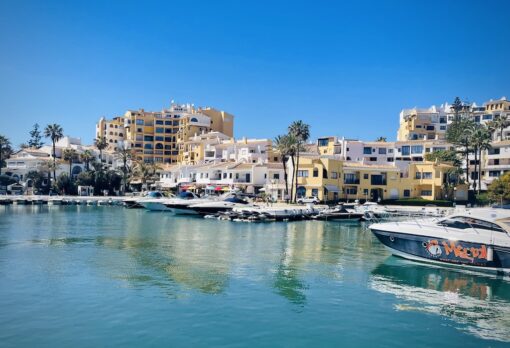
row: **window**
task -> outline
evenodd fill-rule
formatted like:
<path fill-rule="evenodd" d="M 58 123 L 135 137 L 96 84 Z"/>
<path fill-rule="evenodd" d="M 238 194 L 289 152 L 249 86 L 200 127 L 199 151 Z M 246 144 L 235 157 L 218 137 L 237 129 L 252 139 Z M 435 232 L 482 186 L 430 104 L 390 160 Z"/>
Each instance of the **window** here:
<path fill-rule="evenodd" d="M 426 125 L 426 130 L 428 131 L 432 131 L 436 128 L 432 125 L 428 125 L 427 127 Z"/>
<path fill-rule="evenodd" d="M 160 136 L 156 136 L 155 139 L 157 141 L 164 141 L 164 137 Z"/>
<path fill-rule="evenodd" d="M 357 187 L 346 187 L 345 189 L 345 193 L 349 195 L 356 195 L 357 193 Z"/>
<path fill-rule="evenodd" d="M 144 137 L 144 141 L 154 141 L 154 137 L 152 136 L 145 135 Z"/>
<path fill-rule="evenodd" d="M 418 179 L 432 179 L 432 172 L 416 172 L 416 174 L 415 178 Z"/>
<path fill-rule="evenodd" d="M 364 174 L 363 177 L 365 179 L 369 179 L 369 174 Z"/>
<path fill-rule="evenodd" d="M 422 196 L 432 196 L 432 191 L 430 190 L 422 190 L 421 193 Z"/>
<path fill-rule="evenodd" d="M 384 173 L 382 174 L 375 174 L 371 175 L 371 185 L 385 185 L 387 184 L 386 179 L 386 174 Z"/>
<path fill-rule="evenodd" d="M 274 173 L 273 175 L 273 179 L 279 180 L 280 178 L 280 174 L 278 173 Z"/>
<path fill-rule="evenodd" d="M 338 173 L 336 172 L 331 172 L 331 179 L 337 179 L 338 177 Z"/>
<path fill-rule="evenodd" d="M 499 177 L 501 175 L 500 171 L 489 171 L 489 177 Z"/>
<path fill-rule="evenodd" d="M 155 123 L 157 125 L 163 125 L 164 123 L 164 121 L 162 120 L 156 120 Z"/>
<path fill-rule="evenodd" d="M 164 133 L 165 131 L 165 129 L 161 127 L 157 127 L 156 129 L 156 133 Z"/>
<path fill-rule="evenodd" d="M 419 154 L 423 153 L 423 146 L 421 145 L 415 145 L 411 147 L 411 153 L 414 154 Z"/>
<path fill-rule="evenodd" d="M 313 171 L 313 177 L 317 177 L 319 176 L 319 172 L 318 168 L 314 168 Z"/>
<path fill-rule="evenodd" d="M 482 119 L 485 120 L 492 120 L 492 115 L 490 114 L 485 114 L 487 115 L 483 115 Z"/>
<path fill-rule="evenodd" d="M 387 153 L 387 149 L 385 148 L 379 148 L 378 151 L 379 154 L 385 154 Z"/>
<path fill-rule="evenodd" d="M 392 157 L 387 157 L 387 162 L 394 162 L 394 158 Z"/>
<path fill-rule="evenodd" d="M 322 139 L 318 139 L 318 146 L 323 147 L 328 145 L 329 140 L 328 138 L 324 138 Z"/>
<path fill-rule="evenodd" d="M 344 176 L 344 184 L 359 184 L 359 177 L 354 173 L 345 173 Z"/>
<path fill-rule="evenodd" d="M 373 162 L 377 161 L 377 157 L 371 157 L 370 156 L 369 161 Z"/>
<path fill-rule="evenodd" d="M 410 146 L 402 146 L 401 151 L 402 151 L 402 155 L 410 155 Z"/>
<path fill-rule="evenodd" d="M 136 125 L 144 125 L 144 120 L 140 119 L 137 119 L 136 121 Z"/>
<path fill-rule="evenodd" d="M 311 192 L 312 196 L 314 197 L 318 197 L 318 189 L 314 188 L 316 189 L 312 189 Z"/>
<path fill-rule="evenodd" d="M 172 125 L 172 121 L 167 120 L 167 121 L 164 122 L 164 124 L 168 126 L 168 125 Z"/>
<path fill-rule="evenodd" d="M 370 147 L 364 147 L 363 150 L 363 154 L 371 154 L 372 152 L 372 148 Z"/>
<path fill-rule="evenodd" d="M 410 191 L 409 189 L 405 189 L 403 192 L 403 196 L 406 197 L 410 197 Z"/>
<path fill-rule="evenodd" d="M 309 171 L 307 170 L 298 170 L 297 175 L 297 177 L 305 177 L 305 178 L 309 176 Z"/>

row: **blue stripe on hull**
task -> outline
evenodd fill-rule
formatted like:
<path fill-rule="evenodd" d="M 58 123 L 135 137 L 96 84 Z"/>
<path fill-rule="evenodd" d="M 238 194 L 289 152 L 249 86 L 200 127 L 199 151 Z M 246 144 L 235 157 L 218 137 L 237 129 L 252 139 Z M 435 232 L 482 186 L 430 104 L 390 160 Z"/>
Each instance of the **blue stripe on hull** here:
<path fill-rule="evenodd" d="M 398 233 L 375 230 L 371 230 L 382 244 L 395 251 L 397 255 L 414 259 L 424 259 L 424 261 L 430 261 L 454 265 L 470 266 L 470 268 L 489 269 L 510 269 L 510 248 L 495 247 L 484 244 L 461 241 L 455 241 L 439 238 Z M 492 249 L 492 261 L 491 258 L 489 249 Z"/>

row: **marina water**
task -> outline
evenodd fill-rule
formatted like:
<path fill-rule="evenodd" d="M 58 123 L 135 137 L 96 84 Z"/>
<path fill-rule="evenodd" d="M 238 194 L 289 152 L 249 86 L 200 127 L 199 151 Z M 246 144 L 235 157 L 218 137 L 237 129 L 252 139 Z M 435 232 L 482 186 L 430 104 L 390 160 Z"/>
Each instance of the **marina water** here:
<path fill-rule="evenodd" d="M 142 346 L 204 347 L 225 346 L 346 346 L 428 347 L 434 346 L 491 347 L 508 346 L 510 342 L 510 281 L 500 277 L 468 273 L 424 265 L 392 257 L 363 225 L 316 221 L 280 223 L 236 223 L 113 207 L 67 206 L 7 206 L 0 209 L 0 345 L 4 347 L 35 346 L 39 347 Z"/>

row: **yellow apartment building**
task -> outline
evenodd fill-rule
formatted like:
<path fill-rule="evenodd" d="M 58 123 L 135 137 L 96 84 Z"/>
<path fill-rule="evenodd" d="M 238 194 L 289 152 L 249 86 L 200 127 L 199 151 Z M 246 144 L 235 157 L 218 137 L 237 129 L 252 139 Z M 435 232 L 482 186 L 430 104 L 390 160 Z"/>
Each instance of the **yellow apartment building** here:
<path fill-rule="evenodd" d="M 102 132 L 102 136 L 106 135 L 108 143 L 115 144 L 123 141 L 135 152 L 135 158 L 146 162 L 169 163 L 176 163 L 182 158 L 182 154 L 185 150 L 184 144 L 193 136 L 213 131 L 221 133 L 228 137 L 233 137 L 234 116 L 226 112 L 217 110 L 213 108 L 196 108 L 192 105 L 188 104 L 181 105 L 172 103 L 170 108 L 157 112 L 145 111 L 144 109 L 127 111 L 123 117 L 118 117 L 110 121 L 101 119 L 96 126 L 96 135 Z M 119 129 L 116 133 L 110 134 L 111 124 Z"/>
<path fill-rule="evenodd" d="M 298 197 L 307 196 L 317 196 L 321 201 L 348 200 L 352 201 L 358 199 L 376 201 L 390 199 L 421 198 L 429 200 L 444 199 L 442 187 L 446 172 L 453 166 L 446 164 L 441 164 L 432 162 L 414 163 L 409 164 L 408 171 L 404 174 L 396 165 L 368 164 L 357 162 L 345 161 L 329 156 L 307 155 L 300 159 L 297 177 L 298 186 L 297 193 Z M 466 188 L 458 186 L 457 199 L 462 200 L 467 198 Z"/>

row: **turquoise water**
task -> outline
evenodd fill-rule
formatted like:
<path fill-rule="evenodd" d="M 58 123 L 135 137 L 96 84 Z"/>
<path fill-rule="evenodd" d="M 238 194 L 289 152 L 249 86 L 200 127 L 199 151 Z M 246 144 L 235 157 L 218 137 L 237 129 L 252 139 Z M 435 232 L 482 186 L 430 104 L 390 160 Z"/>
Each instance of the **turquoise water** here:
<path fill-rule="evenodd" d="M 430 267 L 391 257 L 364 227 L 331 222 L 303 222 L 256 224 L 209 220 L 114 207 L 86 207 L 10 206 L 0 208 L 0 347 L 42 347 L 139 346 L 206 347 L 216 346 L 249 347 L 355 346 L 420 347 L 444 346 L 483 347 L 509 346 L 510 341 L 510 282 L 504 279 Z"/>

